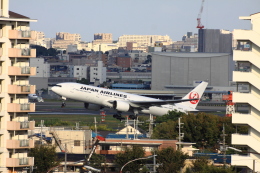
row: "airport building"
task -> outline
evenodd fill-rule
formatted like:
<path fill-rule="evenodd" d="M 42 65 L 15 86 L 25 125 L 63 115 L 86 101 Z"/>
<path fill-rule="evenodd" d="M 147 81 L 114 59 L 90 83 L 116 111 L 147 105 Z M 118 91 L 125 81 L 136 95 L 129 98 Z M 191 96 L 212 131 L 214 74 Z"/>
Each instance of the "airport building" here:
<path fill-rule="evenodd" d="M 24 168 L 34 167 L 34 158 L 28 156 L 28 149 L 34 148 L 34 141 L 28 138 L 28 130 L 33 130 L 35 125 L 35 121 L 28 121 L 28 112 L 35 112 L 35 103 L 29 103 L 28 98 L 28 94 L 35 93 L 35 85 L 30 85 L 28 77 L 36 74 L 36 67 L 29 67 L 29 59 L 36 56 L 36 50 L 30 48 L 29 41 L 32 37 L 30 29 L 30 22 L 35 22 L 38 20 L 34 20 L 22 15 L 9 11 L 9 0 L 1 0 L 0 35 L 0 59 L 1 69 L 0 78 L 1 82 L 0 105 L 0 124 L 1 128 L 0 133 L 0 173 L 24 173 L 28 171 Z"/>
<path fill-rule="evenodd" d="M 232 144 L 234 145 L 247 147 L 246 155 L 232 155 L 231 164 L 234 166 L 238 166 L 247 167 L 249 172 L 260 172 L 260 109 L 260 70 L 260 13 L 256 13 L 249 16 L 238 17 L 243 20 L 249 20 L 251 24 L 251 30 L 244 30 L 238 29 L 234 30 L 234 38 L 237 42 L 237 48 L 233 51 L 234 57 L 234 61 L 236 61 L 239 66 L 245 62 L 250 64 L 250 68 L 246 71 L 240 71 L 239 68 L 233 72 L 233 81 L 237 82 L 239 85 L 243 84 L 247 84 L 249 87 L 249 93 L 235 92 L 233 94 L 233 103 L 238 104 L 245 103 L 249 105 L 249 111 L 246 115 L 239 112 L 232 113 L 232 123 L 236 125 L 244 125 L 248 127 L 248 134 L 232 134 Z"/>
<path fill-rule="evenodd" d="M 165 52 L 156 52 L 152 54 L 152 79 L 151 90 L 171 90 L 177 88 L 188 86 L 193 86 L 198 81 L 207 81 L 209 84 L 209 86 L 230 86 L 230 81 L 232 81 L 232 72 L 234 68 L 234 63 L 232 59 L 232 55 L 228 53 L 187 53 Z"/>

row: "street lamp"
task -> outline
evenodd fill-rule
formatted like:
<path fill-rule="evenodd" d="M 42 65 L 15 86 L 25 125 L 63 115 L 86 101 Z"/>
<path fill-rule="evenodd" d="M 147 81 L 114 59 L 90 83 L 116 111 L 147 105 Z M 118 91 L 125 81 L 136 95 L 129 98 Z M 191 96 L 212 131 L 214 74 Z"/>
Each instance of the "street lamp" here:
<path fill-rule="evenodd" d="M 158 155 L 153 155 L 143 158 L 138 158 L 130 161 L 125 164 L 121 167 L 120 173 L 122 173 L 124 167 L 128 164 L 134 161 L 139 160 L 148 159 L 153 157 L 154 159 L 154 163 L 153 168 L 154 166 L 154 172 L 156 172 L 155 167 L 156 163 L 155 162 L 155 157 Z"/>

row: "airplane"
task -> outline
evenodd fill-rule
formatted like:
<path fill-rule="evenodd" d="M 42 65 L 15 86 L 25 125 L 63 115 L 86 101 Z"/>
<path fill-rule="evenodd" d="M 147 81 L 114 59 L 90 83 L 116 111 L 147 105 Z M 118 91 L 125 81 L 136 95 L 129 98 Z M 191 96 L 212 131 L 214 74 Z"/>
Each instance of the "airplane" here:
<path fill-rule="evenodd" d="M 28 97 L 29 101 L 36 102 L 44 102 L 44 99 L 43 101 L 42 97 L 37 96 L 39 95 L 33 94 L 28 94 Z"/>
<path fill-rule="evenodd" d="M 85 108 L 91 110 L 98 110 L 102 109 L 106 107 L 113 108 L 117 111 L 117 114 L 114 114 L 113 117 L 119 119 L 124 119 L 121 115 L 122 112 L 130 112 L 134 114 L 129 116 L 130 119 L 136 119 L 137 114 L 141 113 L 146 114 L 151 114 L 157 116 L 161 116 L 169 112 L 174 110 L 186 113 L 192 111 L 197 111 L 196 107 L 208 84 L 208 83 L 203 81 L 198 85 L 194 89 L 181 99 L 177 100 L 164 100 L 147 97 L 134 94 L 131 94 L 119 91 L 87 85 L 76 83 L 70 82 L 54 84 L 51 89 L 53 92 L 60 96 L 63 101 L 62 103 L 62 107 L 66 106 L 65 100 L 68 98 L 75 100 L 84 102 Z"/>

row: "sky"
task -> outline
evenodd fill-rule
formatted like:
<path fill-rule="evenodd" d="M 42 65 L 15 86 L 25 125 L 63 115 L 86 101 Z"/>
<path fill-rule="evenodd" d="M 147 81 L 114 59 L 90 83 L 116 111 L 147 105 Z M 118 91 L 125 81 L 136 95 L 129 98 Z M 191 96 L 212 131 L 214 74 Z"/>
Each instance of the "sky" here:
<path fill-rule="evenodd" d="M 197 24 L 197 19 L 201 6 L 202 0 L 9 0 L 9 10 L 26 16 L 32 19 L 37 19 L 37 22 L 30 22 L 31 30 L 41 31 L 45 33 L 45 38 L 55 38 L 56 32 L 62 32 L 77 33 L 81 35 L 81 40 L 89 42 L 93 40 L 95 33 L 112 33 L 114 41 L 123 35 L 168 35 L 174 41 L 181 40 L 182 36 L 190 31 L 194 33 L 198 33 Z M 201 21 L 205 29 L 223 29 L 231 31 L 235 29 L 251 29 L 250 21 L 239 20 L 239 16 L 249 16 L 252 14 L 260 12 L 260 0 L 205 0 L 201 17 Z"/>

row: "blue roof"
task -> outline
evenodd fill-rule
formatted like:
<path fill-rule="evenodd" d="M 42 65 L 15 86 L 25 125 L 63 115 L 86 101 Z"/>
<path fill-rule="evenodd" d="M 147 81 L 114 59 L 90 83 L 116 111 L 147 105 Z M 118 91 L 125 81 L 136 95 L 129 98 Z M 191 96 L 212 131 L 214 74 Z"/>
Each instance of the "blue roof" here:
<path fill-rule="evenodd" d="M 202 156 L 210 157 L 208 158 L 211 159 L 215 162 L 213 163 L 223 163 L 224 159 L 224 155 L 216 153 L 194 153 L 194 154 L 195 157 Z M 231 155 L 226 155 L 226 163 L 230 164 L 231 162 Z"/>
<path fill-rule="evenodd" d="M 122 139 L 126 139 L 126 134 L 120 134 L 110 133 L 105 137 L 108 138 L 113 138 Z M 145 134 L 137 134 L 136 137 L 139 138 L 147 138 L 147 135 Z M 134 137 L 134 135 L 133 134 L 129 134 L 128 137 L 129 138 L 133 139 Z"/>

